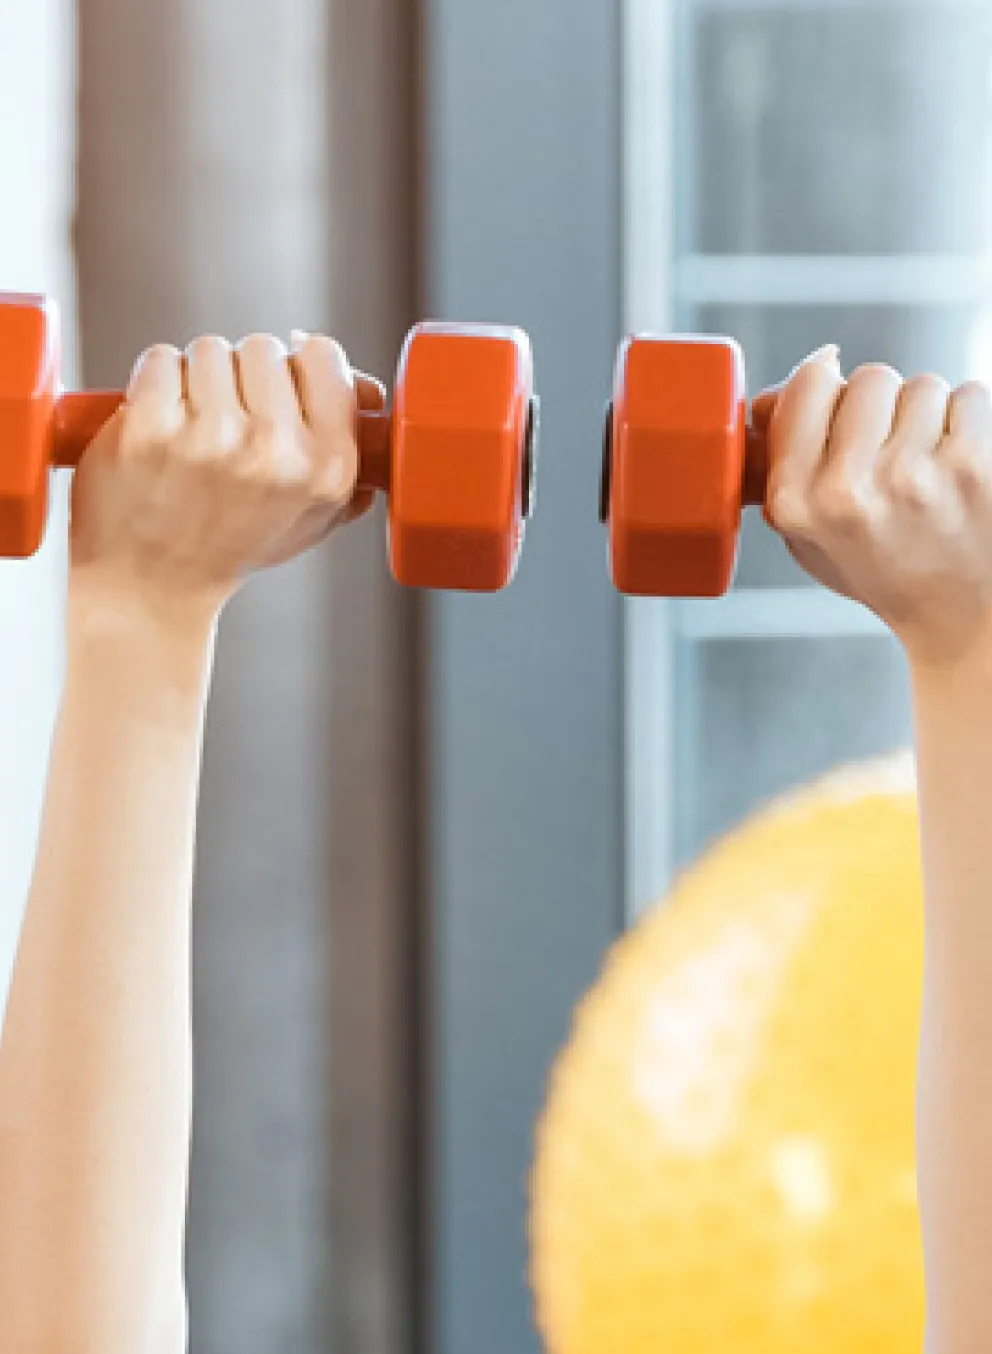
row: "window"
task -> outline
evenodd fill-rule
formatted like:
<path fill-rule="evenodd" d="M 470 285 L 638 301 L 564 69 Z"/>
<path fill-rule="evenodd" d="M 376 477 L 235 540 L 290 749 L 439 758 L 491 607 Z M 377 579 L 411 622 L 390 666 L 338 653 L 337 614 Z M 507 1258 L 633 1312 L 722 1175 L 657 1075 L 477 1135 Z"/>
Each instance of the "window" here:
<path fill-rule="evenodd" d="M 938 370 L 954 381 L 992 372 L 992 290 L 987 173 L 992 117 L 992 8 L 963 0 L 778 0 L 630 0 L 627 11 L 627 327 L 725 333 L 742 341 L 751 392 L 785 375 L 804 354 L 825 341 L 838 341 L 846 369 L 870 359 L 889 361 L 903 371 Z M 870 614 L 810 584 L 754 511 L 745 513 L 738 575 L 731 594 L 718 602 L 627 602 L 628 705 L 627 846 L 629 915 L 662 893 L 676 870 L 763 801 L 841 762 L 896 749 L 911 738 L 908 690 L 901 652 Z"/>

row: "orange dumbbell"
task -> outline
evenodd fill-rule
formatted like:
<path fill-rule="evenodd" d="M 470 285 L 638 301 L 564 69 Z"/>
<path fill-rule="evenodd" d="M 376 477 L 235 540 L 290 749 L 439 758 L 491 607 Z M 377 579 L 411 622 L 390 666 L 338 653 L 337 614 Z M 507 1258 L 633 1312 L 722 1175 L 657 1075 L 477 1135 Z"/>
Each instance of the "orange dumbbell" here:
<path fill-rule="evenodd" d="M 730 587 L 736 562 L 742 507 L 764 502 L 766 464 L 760 439 L 747 425 L 743 355 L 733 339 L 695 336 L 664 338 L 634 336 L 626 339 L 619 350 L 604 442 L 600 518 L 608 525 L 610 570 L 615 587 L 623 593 L 642 596 L 719 597 Z"/>
<path fill-rule="evenodd" d="M 513 578 L 534 496 L 537 414 L 530 341 L 521 330 L 494 326 L 421 324 L 409 332 L 398 363 L 391 411 L 359 415 L 359 486 L 389 493 L 389 557 L 394 578 L 408 586 L 486 592 L 502 588 Z M 0 556 L 25 557 L 39 549 L 46 517 L 49 468 L 75 466 L 92 438 L 123 402 L 120 392 L 63 393 L 59 380 L 59 334 L 56 308 L 44 297 L 0 293 Z"/>

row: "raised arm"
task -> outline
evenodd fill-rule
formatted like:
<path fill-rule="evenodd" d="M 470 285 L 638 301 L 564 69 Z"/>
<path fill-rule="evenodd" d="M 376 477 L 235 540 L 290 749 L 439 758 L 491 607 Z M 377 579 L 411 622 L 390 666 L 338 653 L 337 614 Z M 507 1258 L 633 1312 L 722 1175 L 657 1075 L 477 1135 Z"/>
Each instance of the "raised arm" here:
<path fill-rule="evenodd" d="M 931 1354 L 983 1354 L 992 1348 L 992 626 L 992 401 L 987 387 L 972 382 L 952 392 L 940 378 L 928 376 L 906 382 L 888 367 L 862 367 L 845 383 L 834 355 L 828 351 L 803 364 L 783 392 L 756 402 L 756 420 L 768 428 L 772 471 L 766 512 L 812 575 L 872 608 L 900 638 L 908 658 L 915 704 L 917 770 L 925 892 L 924 986 L 918 1088 L 918 1176 L 926 1277 L 927 1349 Z"/>
<path fill-rule="evenodd" d="M 294 556 L 354 512 L 356 406 L 382 404 L 382 390 L 364 377 L 356 381 L 338 347 L 326 339 L 302 340 L 292 357 L 274 340 L 256 335 L 233 352 L 221 339 L 200 339 L 182 355 L 168 347 L 151 350 L 135 368 L 124 409 L 87 452 L 74 482 L 66 679 L 51 757 L 38 855 L 0 1043 L 0 1354 L 180 1354 L 186 1344 L 183 1245 L 192 1095 L 190 1023 L 190 927 L 192 862 L 202 730 L 217 619 L 226 600 L 250 571 Z"/>

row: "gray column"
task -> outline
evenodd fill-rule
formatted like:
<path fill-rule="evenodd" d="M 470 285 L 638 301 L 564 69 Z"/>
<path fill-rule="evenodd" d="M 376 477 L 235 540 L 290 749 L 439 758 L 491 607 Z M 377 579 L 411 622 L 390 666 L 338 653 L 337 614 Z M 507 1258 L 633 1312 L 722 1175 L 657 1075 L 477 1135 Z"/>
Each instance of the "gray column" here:
<path fill-rule="evenodd" d="M 432 1148 L 436 1348 L 443 1354 L 519 1354 L 536 1347 L 525 1280 L 525 1175 L 549 1060 L 565 1034 L 571 1005 L 590 980 L 622 914 L 620 607 L 607 582 L 604 539 L 596 517 L 603 404 L 609 392 L 620 313 L 620 41 L 618 7 L 595 0 L 505 0 L 501 5 L 429 0 L 427 33 L 429 308 L 443 317 L 516 321 L 531 330 L 544 416 L 537 507 L 518 578 L 505 596 L 437 598 L 431 606 L 430 783 L 435 1046 Z"/>

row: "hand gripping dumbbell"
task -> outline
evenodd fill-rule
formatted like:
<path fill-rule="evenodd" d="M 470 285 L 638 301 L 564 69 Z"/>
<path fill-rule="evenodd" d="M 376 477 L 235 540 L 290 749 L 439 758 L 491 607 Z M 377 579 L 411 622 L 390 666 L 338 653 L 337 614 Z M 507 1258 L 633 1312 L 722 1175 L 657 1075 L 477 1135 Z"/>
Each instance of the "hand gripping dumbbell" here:
<path fill-rule="evenodd" d="M 497 326 L 421 324 L 408 333 L 398 364 L 391 410 L 359 414 L 359 486 L 389 493 L 389 559 L 394 578 L 408 586 L 486 592 L 503 588 L 513 577 L 534 500 L 537 418 L 531 346 L 523 331 Z M 91 440 L 124 400 L 120 392 L 63 393 L 60 383 L 58 314 L 52 302 L 43 297 L 0 293 L 0 557 L 26 557 L 38 550 L 45 526 L 49 468 L 75 466 Z"/>
<path fill-rule="evenodd" d="M 623 593 L 645 596 L 718 597 L 728 590 L 735 570 L 742 507 L 764 502 L 767 467 L 761 438 L 747 424 L 743 354 L 735 341 L 726 338 L 691 336 L 667 337 L 631 336 L 620 346 L 604 437 L 600 519 L 608 526 L 610 571 L 615 587 Z"/>

